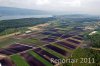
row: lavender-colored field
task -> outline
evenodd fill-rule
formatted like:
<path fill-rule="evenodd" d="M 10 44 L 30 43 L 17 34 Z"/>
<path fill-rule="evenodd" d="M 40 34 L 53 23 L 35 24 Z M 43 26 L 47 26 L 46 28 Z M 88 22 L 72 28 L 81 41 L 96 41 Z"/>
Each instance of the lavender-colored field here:
<path fill-rule="evenodd" d="M 11 48 L 13 50 L 21 52 L 32 48 L 33 47 L 23 46 L 20 46 Z"/>
<path fill-rule="evenodd" d="M 79 44 L 81 43 L 77 41 L 72 39 L 67 39 L 67 41 L 77 44 Z"/>
<path fill-rule="evenodd" d="M 34 51 L 38 52 L 42 49 L 40 48 L 36 48 L 38 49 L 34 49 Z"/>
<path fill-rule="evenodd" d="M 53 38 L 44 38 L 41 40 L 49 42 L 54 42 L 56 40 Z"/>
<path fill-rule="evenodd" d="M 63 35 L 64 34 L 57 33 L 56 34 L 52 34 L 52 36 L 54 36 L 59 37 Z"/>
<path fill-rule="evenodd" d="M 72 37 L 75 39 L 80 40 L 84 40 L 80 37 Z"/>
<path fill-rule="evenodd" d="M 76 49 L 76 46 L 63 42 L 58 42 L 55 44 L 57 44 L 66 48 L 71 49 Z"/>
<path fill-rule="evenodd" d="M 50 32 L 44 32 L 41 34 L 48 35 L 53 34 Z"/>
<path fill-rule="evenodd" d="M 43 51 L 40 47 L 40 49 L 35 49 L 34 51 L 39 53 L 40 54 L 45 55 L 51 58 L 59 59 L 59 58 L 51 54 L 44 50 Z"/>
<path fill-rule="evenodd" d="M 64 50 L 52 45 L 46 45 L 48 46 L 44 46 L 55 51 L 56 52 L 57 52 L 65 56 L 67 55 L 67 52 Z"/>
<path fill-rule="evenodd" d="M 19 52 L 10 48 L 7 48 L 9 49 L 5 49 L 8 51 L 13 53 L 17 53 Z"/>
<path fill-rule="evenodd" d="M 68 38 L 72 36 L 73 35 L 64 35 L 60 38 Z"/>
<path fill-rule="evenodd" d="M 10 55 L 14 54 L 13 53 L 4 49 L 2 50 L 0 50 L 0 54 Z"/>
<path fill-rule="evenodd" d="M 28 62 L 30 66 L 45 66 L 45 65 L 34 57 L 28 53 L 21 53 L 21 56 L 25 58 L 24 59 Z"/>
<path fill-rule="evenodd" d="M 22 45 L 17 44 L 13 45 L 8 48 L 6 48 L 2 50 L 0 50 L 0 53 L 3 54 L 10 55 L 21 52 L 32 48 L 32 47 L 25 46 L 23 45 Z"/>
<path fill-rule="evenodd" d="M 10 60 L 4 59 L 0 59 L 1 66 L 12 66 L 12 64 L 8 61 Z"/>
<path fill-rule="evenodd" d="M 42 48 L 36 48 L 38 49 L 33 50 L 37 53 L 50 62 L 51 57 L 52 58 L 57 59 L 59 59 L 59 58 L 51 54 L 46 51 L 41 49 Z M 54 62 L 53 64 L 55 64 Z"/>

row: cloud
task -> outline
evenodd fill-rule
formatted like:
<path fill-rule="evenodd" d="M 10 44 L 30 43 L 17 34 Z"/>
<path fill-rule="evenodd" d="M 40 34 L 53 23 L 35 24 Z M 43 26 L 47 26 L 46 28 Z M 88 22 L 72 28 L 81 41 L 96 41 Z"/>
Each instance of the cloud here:
<path fill-rule="evenodd" d="M 65 5 L 73 7 L 79 7 L 81 5 L 81 1 L 77 0 L 72 0 L 74 1 L 63 1 L 59 3 L 62 4 L 65 6 Z"/>
<path fill-rule="evenodd" d="M 89 13 L 98 14 L 99 13 L 100 15 L 99 11 L 100 13 L 100 7 L 99 9 L 100 4 L 100 0 L 0 0 L 0 6 L 4 6 L 15 7 L 23 8 L 34 9 L 42 10 L 55 11 L 59 11 L 74 12 L 80 12 Z"/>
<path fill-rule="evenodd" d="M 50 1 L 48 0 L 37 0 L 36 3 L 36 5 L 41 5 L 50 4 Z"/>

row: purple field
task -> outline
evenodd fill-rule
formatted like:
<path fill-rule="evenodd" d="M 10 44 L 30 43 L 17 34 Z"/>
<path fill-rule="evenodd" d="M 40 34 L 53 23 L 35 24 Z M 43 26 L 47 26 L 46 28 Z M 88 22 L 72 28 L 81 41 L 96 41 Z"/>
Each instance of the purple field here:
<path fill-rule="evenodd" d="M 24 59 L 28 62 L 30 66 L 46 66 L 44 64 L 32 56 L 28 53 L 21 53 L 21 56 L 25 58 Z"/>
<path fill-rule="evenodd" d="M 76 49 L 76 46 L 63 42 L 58 42 L 55 44 L 57 44 L 66 48 L 71 49 Z"/>
<path fill-rule="evenodd" d="M 59 37 L 63 35 L 59 33 L 58 33 L 50 35 L 53 36 Z"/>
<path fill-rule="evenodd" d="M 12 66 L 12 63 L 7 59 L 0 59 L 0 62 L 2 66 Z"/>
<path fill-rule="evenodd" d="M 58 59 L 59 59 L 59 58 L 51 54 L 46 51 L 41 49 L 42 48 L 38 48 L 34 50 L 34 51 L 44 58 L 48 61 L 49 61 L 49 63 L 51 58 Z M 53 64 L 55 64 L 54 62 Z"/>
<path fill-rule="evenodd" d="M 78 37 L 72 37 L 75 39 L 80 40 L 84 40 L 82 38 Z"/>
<path fill-rule="evenodd" d="M 46 45 L 48 46 L 44 46 L 55 51 L 56 52 L 57 52 L 65 56 L 67 55 L 67 52 L 64 50 L 52 45 Z"/>
<path fill-rule="evenodd" d="M 53 34 L 50 32 L 44 32 L 41 34 L 48 35 Z"/>
<path fill-rule="evenodd" d="M 77 41 L 72 39 L 67 39 L 67 41 L 77 44 L 79 44 L 81 43 Z"/>
<path fill-rule="evenodd" d="M 49 42 L 54 42 L 56 40 L 53 38 L 44 38 L 41 40 Z"/>
<path fill-rule="evenodd" d="M 61 38 L 68 38 L 72 36 L 73 35 L 65 35 L 61 36 Z"/>
<path fill-rule="evenodd" d="M 0 50 L 0 54 L 10 55 L 14 54 L 13 53 L 4 49 L 2 50 Z"/>
<path fill-rule="evenodd" d="M 17 53 L 22 52 L 26 50 L 33 48 L 31 47 L 26 46 L 22 45 L 16 44 L 15 45 L 11 45 L 11 46 L 5 49 L 0 50 L 1 55 L 2 54 L 11 55 Z"/>

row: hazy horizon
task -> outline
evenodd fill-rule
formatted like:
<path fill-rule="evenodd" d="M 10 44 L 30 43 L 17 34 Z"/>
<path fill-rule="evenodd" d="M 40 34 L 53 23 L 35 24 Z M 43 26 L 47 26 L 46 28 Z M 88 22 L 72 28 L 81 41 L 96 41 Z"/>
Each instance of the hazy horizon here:
<path fill-rule="evenodd" d="M 71 13 L 74 14 L 74 13 L 77 14 L 75 13 L 82 14 L 89 14 L 96 15 L 100 15 L 100 7 L 99 9 L 100 3 L 99 5 L 100 1 L 100 0 L 25 0 L 27 1 L 23 0 L 19 0 L 21 1 L 15 0 L 8 0 L 10 1 L 6 0 L 0 0 L 0 6 L 7 7 L 13 7 L 20 8 L 31 9 L 40 10 L 54 12 L 66 13 L 71 14 Z"/>

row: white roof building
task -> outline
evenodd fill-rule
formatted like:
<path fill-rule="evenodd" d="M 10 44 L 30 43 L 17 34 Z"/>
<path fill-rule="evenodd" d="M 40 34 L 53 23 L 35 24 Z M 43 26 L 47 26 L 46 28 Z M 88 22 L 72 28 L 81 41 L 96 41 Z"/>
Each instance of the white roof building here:
<path fill-rule="evenodd" d="M 89 35 L 92 35 L 98 32 L 96 31 L 91 32 Z"/>

